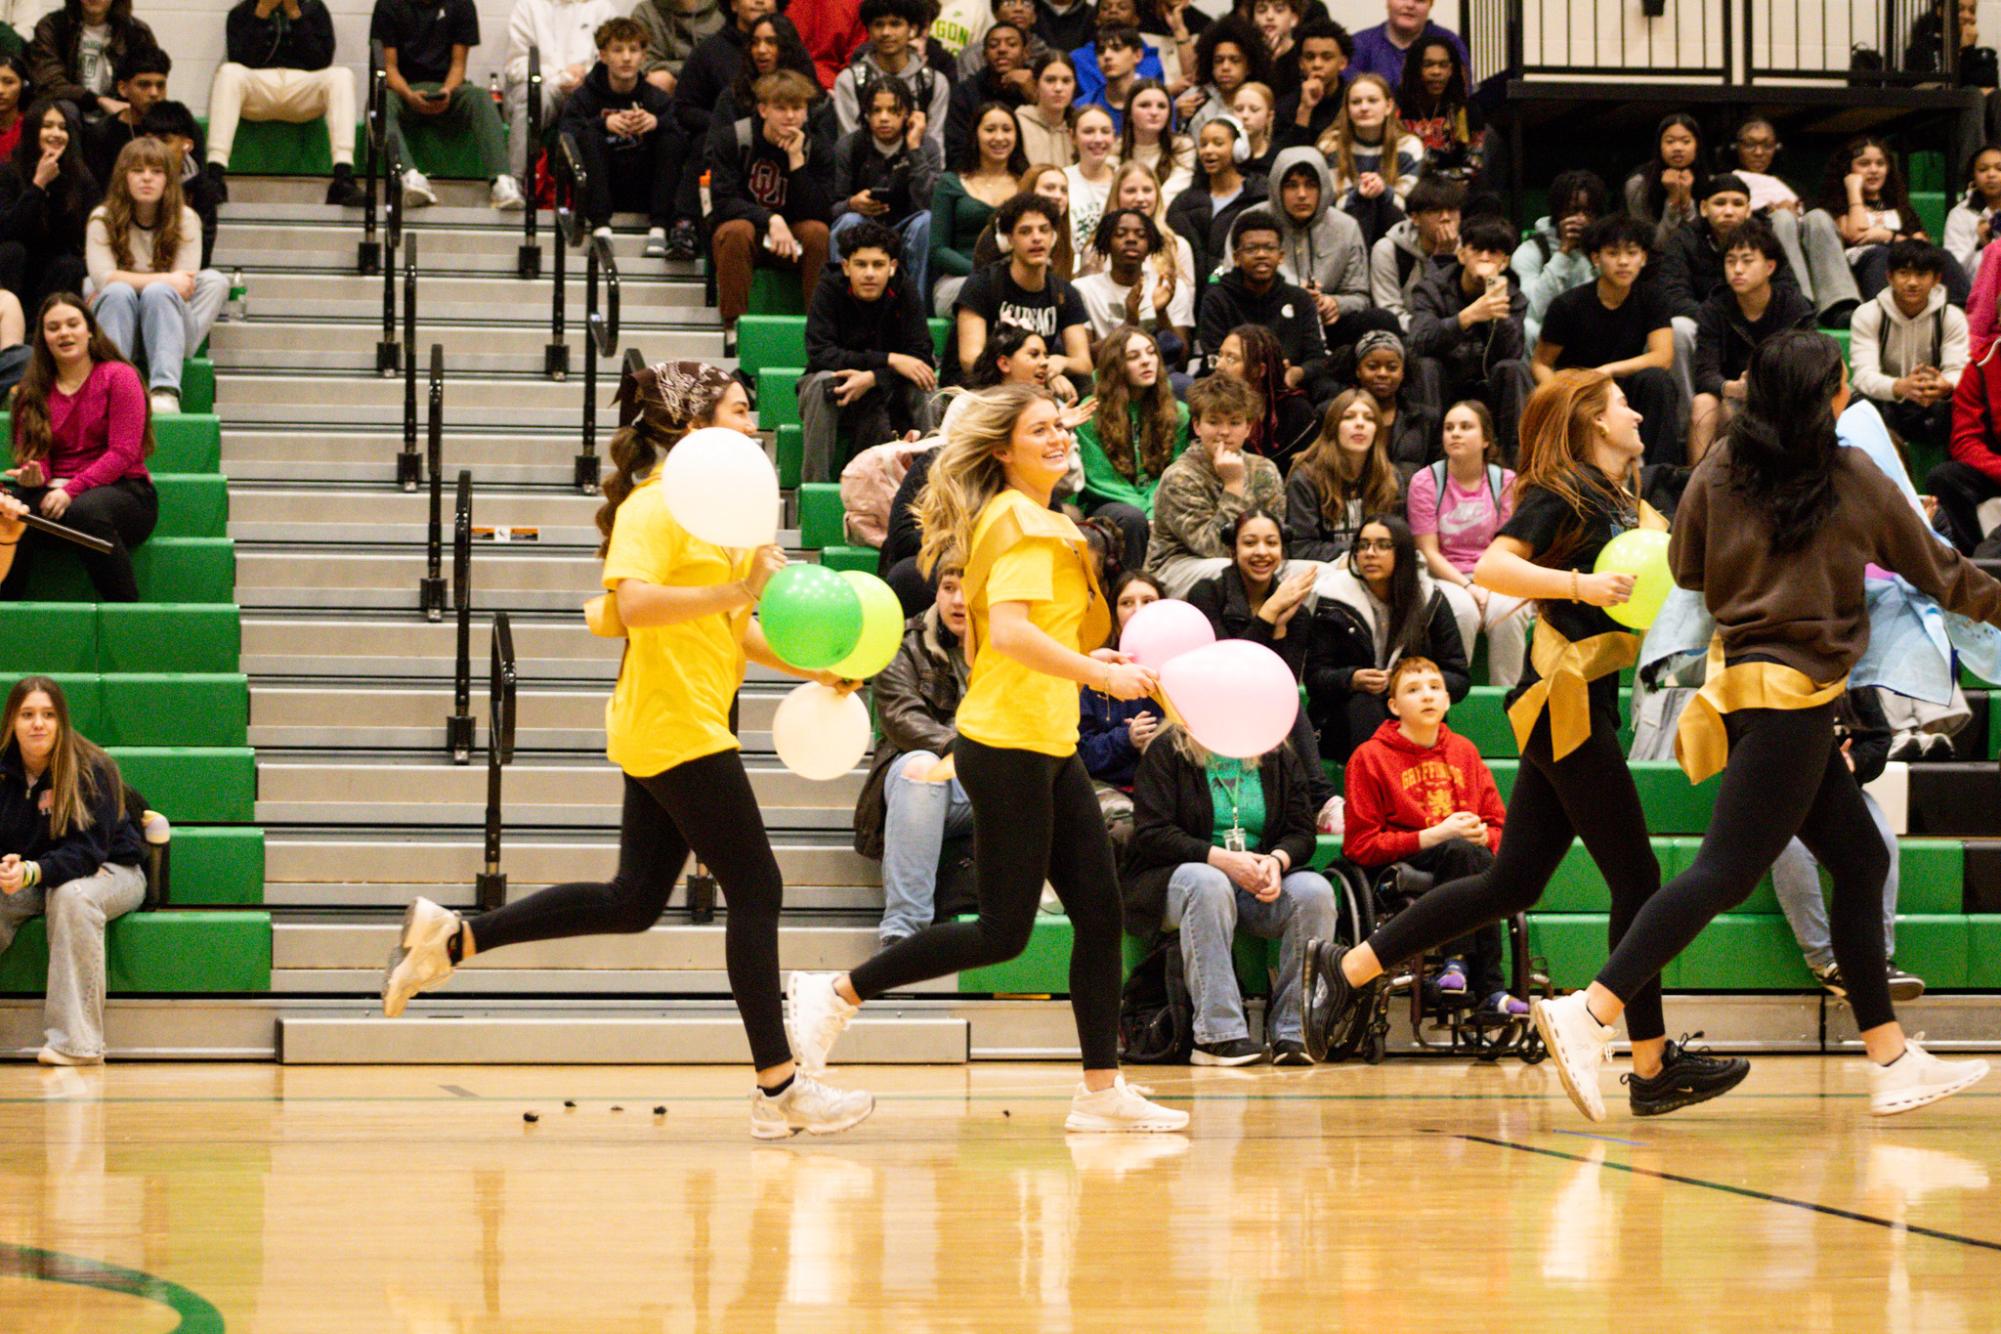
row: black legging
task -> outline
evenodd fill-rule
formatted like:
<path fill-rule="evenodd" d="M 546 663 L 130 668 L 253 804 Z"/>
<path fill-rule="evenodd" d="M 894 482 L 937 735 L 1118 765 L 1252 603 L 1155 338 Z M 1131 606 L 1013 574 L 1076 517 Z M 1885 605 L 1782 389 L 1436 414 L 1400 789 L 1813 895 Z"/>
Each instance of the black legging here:
<path fill-rule="evenodd" d="M 1644 813 L 1629 769 L 1616 741 L 1617 720 L 1602 709 L 1593 709 L 1591 736 L 1559 762 L 1552 759 L 1547 712 L 1539 719 L 1525 751 L 1510 802 L 1502 842 L 1491 870 L 1431 890 L 1371 935 L 1370 946 L 1385 967 L 1462 936 L 1477 927 L 1528 911 L 1536 904 L 1575 838 L 1581 838 L 1610 888 L 1609 942 L 1616 948 L 1660 886 L 1659 869 L 1648 838 Z M 1629 1037 L 1640 1042 L 1666 1036 L 1657 969 L 1627 999 L 1626 1019 Z M 1865 814 L 1863 828 L 1875 833 Z M 1768 869 L 1777 851 L 1763 863 Z"/>
<path fill-rule="evenodd" d="M 1116 1069 L 1121 972 L 1122 909 L 1111 847 L 1093 785 L 1081 759 L 1073 753 L 1060 759 L 1025 750 L 989 747 L 961 736 L 953 744 L 958 779 L 972 806 L 979 915 L 975 922 L 938 922 L 895 944 L 851 972 L 851 985 L 863 1000 L 947 974 L 1001 963 L 1019 956 L 1029 943 L 1045 878 L 1055 888 L 1074 930 L 1069 977 L 1073 1013 L 1086 1070 Z"/>
<path fill-rule="evenodd" d="M 728 904 L 725 929 L 726 969 L 757 1069 L 768 1069 L 793 1059 L 783 1017 L 778 954 L 778 933 L 783 885 L 756 799 L 738 752 L 728 751 L 690 761 L 644 779 L 625 774 L 618 872 L 610 883 L 573 883 L 554 886 L 470 920 L 479 953 L 522 942 L 596 934 L 645 932 L 657 921 L 691 850 L 715 876 Z"/>
<path fill-rule="evenodd" d="M 26 596 L 29 576 L 41 548 L 75 550 L 102 602 L 133 603 L 140 599 L 129 550 L 150 537 L 158 521 L 158 498 L 153 484 L 145 478 L 131 477 L 89 489 L 74 498 L 57 522 L 112 542 L 112 550 L 102 554 L 76 546 L 66 540 L 31 530 L 23 534 L 11 569 L 0 587 L 0 600 L 20 600 Z M 48 488 L 29 488 L 12 492 L 37 513 Z"/>
<path fill-rule="evenodd" d="M 1833 877 L 1829 932 L 1856 1024 L 1862 1030 L 1895 1020 L 1887 985 L 1883 932 L 1883 893 L 1890 857 L 1852 774 L 1834 742 L 1834 703 L 1803 710 L 1744 710 L 1725 715 L 1731 746 L 1711 821 L 1693 865 L 1662 888 L 1640 912 L 1624 941 L 1617 944 L 1597 980 L 1619 997 L 1657 988 L 1657 974 L 1717 916 L 1745 900 L 1795 834 Z"/>

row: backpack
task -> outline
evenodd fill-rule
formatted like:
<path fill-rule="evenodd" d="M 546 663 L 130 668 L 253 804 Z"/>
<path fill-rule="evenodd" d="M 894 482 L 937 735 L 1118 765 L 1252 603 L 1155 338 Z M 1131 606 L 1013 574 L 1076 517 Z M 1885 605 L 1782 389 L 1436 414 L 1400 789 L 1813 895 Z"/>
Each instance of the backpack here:
<path fill-rule="evenodd" d="M 937 86 L 938 73 L 925 61 L 917 60 L 918 79 L 913 87 L 907 67 L 904 75 L 889 75 L 879 70 L 865 58 L 870 47 L 864 46 L 855 56 L 848 67 L 855 83 L 859 119 L 865 129 L 873 91 L 876 86 L 892 80 L 903 84 L 911 94 L 916 110 L 924 112 L 928 117 Z"/>
<path fill-rule="evenodd" d="M 1119 1023 L 1120 1060 L 1129 1064 L 1187 1064 L 1194 1045 L 1192 996 L 1186 984 L 1178 934 L 1161 933 L 1137 966 L 1130 972 L 1122 988 Z"/>
<path fill-rule="evenodd" d="M 887 536 L 892 502 L 913 458 L 937 447 L 937 436 L 917 442 L 892 441 L 866 448 L 843 467 L 839 482 L 847 539 L 880 550 Z"/>
<path fill-rule="evenodd" d="M 1499 465 L 1488 464 L 1486 468 L 1487 478 L 1496 513 L 1500 513 L 1503 470 Z M 1445 495 L 1447 462 L 1441 460 L 1429 466 L 1434 486 L 1435 504 L 1442 504 Z"/>

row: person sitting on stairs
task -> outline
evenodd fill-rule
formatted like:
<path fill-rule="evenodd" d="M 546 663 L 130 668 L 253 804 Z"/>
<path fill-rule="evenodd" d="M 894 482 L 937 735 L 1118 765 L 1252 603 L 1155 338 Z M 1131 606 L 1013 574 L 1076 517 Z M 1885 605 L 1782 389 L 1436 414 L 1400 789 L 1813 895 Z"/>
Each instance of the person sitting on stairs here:
<path fill-rule="evenodd" d="M 383 109 L 393 156 L 405 165 L 402 181 L 406 206 L 423 207 L 436 202 L 436 193 L 413 161 L 404 140 L 403 118 L 419 117 L 454 137 L 472 137 L 484 172 L 491 181 L 490 203 L 498 211 L 519 211 L 526 203 L 515 177 L 510 174 L 505 132 L 491 97 L 466 81 L 467 58 L 480 39 L 478 12 L 472 0 L 440 0 L 435 6 L 411 0 L 377 0 L 370 23 L 370 40 L 382 42 L 389 95 Z"/>
<path fill-rule="evenodd" d="M 324 0 L 239 0 L 226 18 L 226 58 L 214 74 L 209 97 L 207 172 L 219 201 L 227 201 L 226 178 L 240 121 L 299 123 L 321 118 L 325 120 L 333 169 L 325 203 L 343 208 L 361 206 L 364 193 L 354 180 L 356 101 L 353 70 L 334 63 L 335 39 L 331 16 Z"/>

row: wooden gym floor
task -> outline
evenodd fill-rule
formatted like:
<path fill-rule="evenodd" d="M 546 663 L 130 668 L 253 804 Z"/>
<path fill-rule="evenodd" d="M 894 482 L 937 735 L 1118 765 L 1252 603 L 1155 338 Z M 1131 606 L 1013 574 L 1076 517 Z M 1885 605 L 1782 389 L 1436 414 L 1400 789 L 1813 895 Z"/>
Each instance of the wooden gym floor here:
<path fill-rule="evenodd" d="M 1427 1330 L 1990 1330 L 2001 1326 L 2001 1077 L 1943 1105 L 1884 1123 L 1866 1117 L 1863 1073 L 1853 1060 L 1767 1056 L 1732 1097 L 1663 1119 L 1632 1120 L 1608 1070 L 1609 1120 L 1594 1127 L 1573 1113 L 1548 1068 L 1417 1060 L 1301 1071 L 1172 1069 L 1139 1076 L 1195 1116 L 1190 1136 L 1066 1137 L 1061 1126 L 1074 1071 L 1049 1065 L 836 1068 L 837 1077 L 879 1093 L 874 1118 L 846 1136 L 759 1145 L 746 1134 L 746 1072 L 713 1068 L 332 1068 L 128 1065 L 76 1072 L 0 1067 L 0 1330 L 469 1334 L 637 1334 L 641 1331 Z"/>

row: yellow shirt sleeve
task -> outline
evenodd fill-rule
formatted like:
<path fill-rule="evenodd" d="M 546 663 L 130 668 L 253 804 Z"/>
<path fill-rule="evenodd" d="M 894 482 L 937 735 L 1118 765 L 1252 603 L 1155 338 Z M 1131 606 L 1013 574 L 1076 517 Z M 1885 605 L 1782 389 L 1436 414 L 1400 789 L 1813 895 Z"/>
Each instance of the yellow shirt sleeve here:
<path fill-rule="evenodd" d="M 622 580 L 632 579 L 665 586 L 684 555 L 684 529 L 667 519 L 657 488 L 643 488 L 620 506 L 616 516 L 602 574 L 603 587 L 614 591 Z"/>
<path fill-rule="evenodd" d="M 1049 540 L 1031 539 L 1018 543 L 996 559 L 986 585 L 986 602 L 989 607 L 1003 602 L 1039 603 L 1053 600 L 1055 592 L 1057 544 Z"/>

